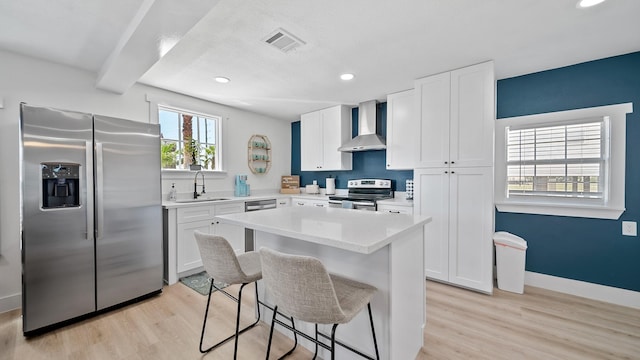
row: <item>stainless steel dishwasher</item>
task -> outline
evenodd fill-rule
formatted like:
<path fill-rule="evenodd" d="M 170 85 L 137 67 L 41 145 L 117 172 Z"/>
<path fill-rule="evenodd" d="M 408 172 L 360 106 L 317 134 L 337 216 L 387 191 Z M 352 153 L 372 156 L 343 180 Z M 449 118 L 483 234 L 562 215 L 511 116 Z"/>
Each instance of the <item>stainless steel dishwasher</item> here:
<path fill-rule="evenodd" d="M 260 211 L 262 210 L 273 209 L 277 207 L 276 199 L 266 199 L 262 200 L 245 201 L 245 212 Z M 255 246 L 254 233 L 254 229 L 245 228 L 245 252 L 254 251 Z"/>

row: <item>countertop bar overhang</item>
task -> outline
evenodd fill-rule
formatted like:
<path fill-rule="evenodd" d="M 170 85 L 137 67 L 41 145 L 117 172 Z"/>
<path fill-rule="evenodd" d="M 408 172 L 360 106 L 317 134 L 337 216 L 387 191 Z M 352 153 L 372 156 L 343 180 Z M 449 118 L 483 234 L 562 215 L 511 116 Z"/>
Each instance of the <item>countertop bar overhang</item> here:
<path fill-rule="evenodd" d="M 382 248 L 416 227 L 425 225 L 432 220 L 430 216 L 404 215 L 336 208 L 302 207 L 285 207 L 264 211 L 223 215 L 215 217 L 220 221 L 278 235 L 294 238 L 313 243 L 364 254 L 370 254 Z"/>

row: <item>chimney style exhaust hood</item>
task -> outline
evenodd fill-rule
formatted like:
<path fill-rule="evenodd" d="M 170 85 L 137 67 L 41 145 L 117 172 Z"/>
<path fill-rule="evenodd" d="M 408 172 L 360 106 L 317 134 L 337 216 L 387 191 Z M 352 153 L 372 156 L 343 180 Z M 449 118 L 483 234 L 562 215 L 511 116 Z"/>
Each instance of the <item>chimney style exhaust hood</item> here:
<path fill-rule="evenodd" d="M 374 100 L 365 102 L 359 104 L 358 117 L 358 135 L 345 143 L 337 150 L 344 152 L 353 152 L 373 150 L 381 150 L 386 149 L 386 143 L 384 139 L 376 133 L 376 117 L 377 101 Z"/>

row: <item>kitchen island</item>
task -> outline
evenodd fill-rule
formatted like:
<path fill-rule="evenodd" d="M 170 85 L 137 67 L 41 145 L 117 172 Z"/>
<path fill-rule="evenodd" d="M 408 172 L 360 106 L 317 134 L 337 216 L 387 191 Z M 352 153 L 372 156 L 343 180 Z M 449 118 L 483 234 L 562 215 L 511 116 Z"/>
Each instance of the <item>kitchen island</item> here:
<path fill-rule="evenodd" d="M 291 254 L 309 255 L 320 259 L 330 272 L 375 286 L 378 290 L 371 303 L 381 359 L 414 359 L 423 345 L 423 333 L 425 321 L 425 294 L 423 228 L 432 218 L 423 216 L 404 215 L 336 208 L 296 207 L 286 207 L 272 210 L 215 216 L 221 222 L 253 229 L 255 233 L 255 249 L 267 247 Z M 363 311 L 349 323 L 339 326 L 336 334 L 337 338 L 368 354 L 374 354 L 367 312 Z M 336 357 L 342 359 L 356 359 L 360 357 L 338 346 Z M 309 334 L 313 334 L 313 325 L 297 321 L 296 326 Z M 270 298 L 259 281 L 260 293 L 266 303 L 270 303 Z M 264 322 L 270 323 L 271 312 L 266 309 L 262 313 Z M 309 342 L 301 341 L 302 345 L 313 351 L 313 346 Z M 321 326 L 321 331 L 328 332 L 330 326 Z M 320 356 L 327 358 L 326 354 L 321 349 Z M 292 335 L 285 329 L 284 334 Z"/>

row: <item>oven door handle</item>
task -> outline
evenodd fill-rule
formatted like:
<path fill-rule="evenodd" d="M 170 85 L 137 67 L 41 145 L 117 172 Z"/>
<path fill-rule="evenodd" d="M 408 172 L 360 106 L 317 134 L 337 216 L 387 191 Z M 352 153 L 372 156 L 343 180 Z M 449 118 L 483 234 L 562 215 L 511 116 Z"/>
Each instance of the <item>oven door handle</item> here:
<path fill-rule="evenodd" d="M 371 207 L 375 207 L 375 203 L 371 202 L 355 201 L 351 201 L 351 203 L 355 206 L 362 206 Z"/>

